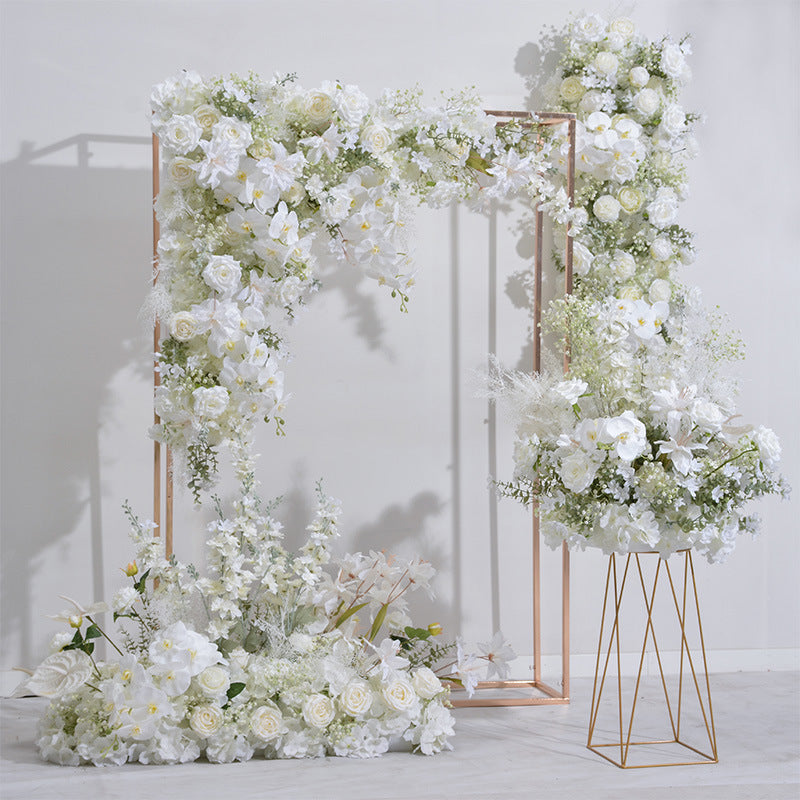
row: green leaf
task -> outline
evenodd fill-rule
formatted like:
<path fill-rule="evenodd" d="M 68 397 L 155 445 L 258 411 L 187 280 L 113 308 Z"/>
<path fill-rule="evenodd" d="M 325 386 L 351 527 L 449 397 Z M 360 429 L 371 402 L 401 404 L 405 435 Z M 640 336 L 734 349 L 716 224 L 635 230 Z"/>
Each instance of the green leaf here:
<path fill-rule="evenodd" d="M 71 644 L 77 646 L 83 643 L 83 637 L 79 629 L 75 633 L 72 640 L 71 639 Z"/>
<path fill-rule="evenodd" d="M 404 629 L 406 634 L 410 639 L 415 639 L 426 640 L 431 637 L 431 632 L 426 628 L 417 628 L 408 626 Z"/>
<path fill-rule="evenodd" d="M 144 593 L 146 587 L 145 583 L 150 571 L 148 568 L 141 576 L 139 580 L 134 582 L 134 587 L 140 594 Z"/>
<path fill-rule="evenodd" d="M 231 700 L 241 693 L 245 688 L 245 683 L 239 682 L 231 683 L 227 692 L 227 697 L 229 701 Z"/>
<path fill-rule="evenodd" d="M 91 655 L 93 651 L 95 646 L 93 642 L 86 642 L 78 649 L 82 649 L 82 650 L 89 655 Z"/>
<path fill-rule="evenodd" d="M 94 638 L 98 638 L 102 636 L 100 629 L 98 628 L 96 624 L 91 624 L 87 629 L 85 635 L 85 639 L 88 640 Z"/>
<path fill-rule="evenodd" d="M 339 628 L 344 622 L 368 604 L 366 601 L 353 607 L 344 612 L 337 620 L 333 628 Z"/>
<path fill-rule="evenodd" d="M 388 604 L 383 604 L 377 614 L 372 625 L 368 638 L 369 641 L 373 641 L 384 622 L 388 609 Z"/>

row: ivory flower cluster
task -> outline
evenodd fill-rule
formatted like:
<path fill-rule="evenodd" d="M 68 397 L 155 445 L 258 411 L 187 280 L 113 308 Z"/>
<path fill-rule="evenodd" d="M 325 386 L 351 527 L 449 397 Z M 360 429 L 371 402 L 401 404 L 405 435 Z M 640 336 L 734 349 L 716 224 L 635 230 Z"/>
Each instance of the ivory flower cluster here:
<path fill-rule="evenodd" d="M 546 176 L 545 158 L 535 145 L 535 134 L 514 126 L 495 127 L 495 120 L 483 113 L 476 95 L 465 91 L 439 106 L 423 106 L 419 92 L 387 92 L 373 103 L 356 86 L 327 82 L 317 89 L 305 90 L 288 78 L 263 81 L 255 76 L 206 79 L 187 72 L 156 87 L 152 95 L 153 129 L 161 143 L 164 163 L 162 187 L 156 206 L 161 229 L 153 307 L 165 325 L 158 357 L 162 381 L 155 398 L 159 421 L 151 435 L 171 446 L 195 495 L 214 482 L 218 447 L 234 439 L 247 439 L 259 420 L 274 420 L 281 430 L 285 400 L 282 363 L 285 353 L 285 325 L 318 287 L 325 262 L 340 260 L 391 290 L 405 308 L 413 281 L 408 232 L 412 206 L 421 201 L 438 208 L 456 200 L 475 202 L 514 195 L 545 201 L 554 214 L 569 216 L 566 199 Z"/>
<path fill-rule="evenodd" d="M 553 108 L 577 114 L 576 201 L 584 210 L 586 223 L 574 238 L 574 296 L 554 303 L 545 314 L 545 327 L 557 332 L 572 357 L 567 377 L 556 368 L 534 378 L 496 371 L 491 393 L 509 405 L 517 430 L 514 477 L 499 490 L 525 503 L 537 500 L 544 534 L 550 545 L 599 546 L 607 553 L 646 549 L 666 554 L 690 547 L 718 562 L 730 553 L 740 532 L 757 530 L 758 518 L 744 511 L 750 499 L 787 490 L 776 471 L 781 448 L 773 431 L 739 423 L 733 403 L 735 384 L 725 373 L 725 363 L 739 356 L 740 346 L 702 307 L 698 290 L 684 286 L 679 271 L 694 259 L 691 234 L 678 224 L 679 203 L 687 194 L 685 164 L 697 150 L 691 130 L 696 117 L 680 105 L 680 90 L 690 77 L 687 41 L 648 41 L 628 19 L 587 15 L 576 20 L 565 33 L 560 69 L 550 84 Z M 555 156 L 564 170 L 567 142 L 555 142 Z"/>

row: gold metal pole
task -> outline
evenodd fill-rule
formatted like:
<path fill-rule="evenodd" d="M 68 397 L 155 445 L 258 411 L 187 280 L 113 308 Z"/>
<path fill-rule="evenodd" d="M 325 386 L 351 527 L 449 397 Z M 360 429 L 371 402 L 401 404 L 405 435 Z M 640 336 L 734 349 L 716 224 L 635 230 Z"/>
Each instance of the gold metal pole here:
<path fill-rule="evenodd" d="M 532 593 L 533 629 L 533 680 L 514 680 L 482 681 L 477 684 L 477 689 L 528 689 L 541 694 L 522 698 L 454 699 L 450 702 L 456 707 L 479 707 L 565 704 L 569 702 L 569 638 L 570 634 L 569 603 L 570 555 L 565 543 L 562 548 L 561 637 L 562 673 L 561 690 L 543 683 L 541 665 L 541 548 L 538 510 L 534 505 L 532 523 L 532 568 L 533 574 Z M 496 124 L 499 128 L 514 120 L 522 127 L 551 126 L 568 122 L 569 157 L 567 186 L 570 205 L 574 204 L 575 114 L 552 112 L 538 112 L 486 110 L 485 114 L 499 118 Z M 541 370 L 541 317 L 543 304 L 542 285 L 543 257 L 543 213 L 537 203 L 535 211 L 534 299 L 533 318 L 533 369 L 535 373 Z M 572 241 L 568 234 L 565 256 L 565 292 L 571 294 L 573 262 Z M 570 355 L 565 351 L 563 368 L 568 369 Z"/>
<path fill-rule="evenodd" d="M 160 190 L 159 169 L 159 140 L 154 133 L 152 139 L 152 199 L 153 203 L 152 220 L 153 252 L 152 272 L 152 281 L 155 286 L 158 273 L 158 243 L 160 236 L 160 228 L 155 209 L 155 202 Z M 153 480 L 153 522 L 155 523 L 154 536 L 161 536 L 161 443 L 154 439 Z M 160 323 L 157 316 L 154 323 L 153 338 L 153 353 L 158 352 L 160 339 Z M 154 392 L 160 386 L 160 374 L 156 368 L 157 364 L 154 360 L 153 380 Z M 159 424 L 160 419 L 154 407 L 154 424 Z"/>

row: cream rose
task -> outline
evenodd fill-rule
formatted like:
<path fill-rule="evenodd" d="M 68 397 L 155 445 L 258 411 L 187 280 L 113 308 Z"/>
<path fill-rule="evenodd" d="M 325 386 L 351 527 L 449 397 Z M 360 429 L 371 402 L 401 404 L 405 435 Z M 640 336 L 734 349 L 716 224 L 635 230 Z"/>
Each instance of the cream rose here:
<path fill-rule="evenodd" d="M 651 88 L 643 88 L 634 96 L 633 103 L 635 109 L 645 117 L 651 117 L 658 109 L 660 105 L 660 98 L 658 92 Z"/>
<path fill-rule="evenodd" d="M 609 25 L 609 31 L 617 34 L 628 40 L 632 38 L 635 32 L 635 24 L 629 18 L 623 17 L 618 17 L 611 21 Z"/>
<path fill-rule="evenodd" d="M 309 121 L 313 125 L 320 125 L 330 120 L 334 109 L 333 101 L 329 94 L 319 91 L 310 91 L 305 96 L 303 105 L 303 109 Z"/>
<path fill-rule="evenodd" d="M 313 694 L 307 698 L 303 706 L 302 713 L 304 719 L 308 725 L 314 728 L 321 729 L 325 728 L 333 719 L 335 715 L 334 707 L 331 698 L 321 694 Z"/>
<path fill-rule="evenodd" d="M 176 156 L 167 164 L 167 176 L 171 182 L 180 188 L 185 188 L 194 185 L 196 173 L 193 167 L 193 162 L 189 159 L 183 156 Z"/>
<path fill-rule="evenodd" d="M 224 387 L 218 386 L 208 388 L 202 387 L 194 390 L 192 394 L 194 411 L 201 416 L 214 419 L 218 417 L 226 410 L 229 400 L 229 393 Z"/>
<path fill-rule="evenodd" d="M 397 677 L 382 689 L 382 694 L 385 701 L 390 708 L 396 711 L 401 712 L 407 711 L 413 704 L 416 698 L 414 689 L 407 679 L 403 677 Z"/>
<path fill-rule="evenodd" d="M 651 303 L 655 303 L 660 301 L 667 302 L 671 299 L 671 295 L 672 293 L 670 283 L 666 280 L 657 277 L 651 284 L 648 291 L 648 298 Z"/>
<path fill-rule="evenodd" d="M 431 699 L 442 691 L 443 687 L 440 680 L 430 668 L 424 666 L 417 669 L 412 676 L 412 681 L 413 687 L 418 696 L 424 699 Z"/>
<path fill-rule="evenodd" d="M 617 199 L 610 195 L 601 195 L 594 203 L 592 208 L 596 218 L 602 222 L 609 223 L 618 220 L 621 209 L 621 205 Z"/>
<path fill-rule="evenodd" d="M 621 289 L 618 295 L 620 299 L 635 301 L 641 299 L 641 292 L 638 287 L 629 284 Z"/>
<path fill-rule="evenodd" d="M 177 340 L 182 342 L 189 341 L 195 334 L 198 324 L 196 319 L 192 313 L 187 311 L 181 311 L 173 315 L 170 321 L 170 332 L 172 337 Z"/>
<path fill-rule="evenodd" d="M 250 724 L 251 730 L 255 736 L 264 741 L 269 741 L 278 737 L 282 733 L 283 727 L 283 720 L 281 712 L 277 708 L 270 706 L 262 706 L 254 710 L 250 720 Z"/>
<path fill-rule="evenodd" d="M 644 202 L 644 194 L 636 188 L 628 186 L 623 186 L 617 194 L 617 198 L 623 211 L 630 214 L 637 212 L 642 206 Z"/>
<path fill-rule="evenodd" d="M 199 687 L 203 693 L 210 697 L 217 697 L 226 694 L 230 685 L 230 677 L 227 671 L 221 667 L 212 665 L 203 670 L 196 678 Z"/>
<path fill-rule="evenodd" d="M 615 54 L 607 51 L 600 51 L 595 57 L 593 63 L 595 70 L 603 75 L 610 76 L 615 74 L 619 66 L 619 59 Z"/>
<path fill-rule="evenodd" d="M 559 89 L 559 93 L 563 100 L 569 103 L 577 102 L 584 94 L 586 90 L 579 78 L 575 76 L 569 76 L 562 81 Z"/>
<path fill-rule="evenodd" d="M 204 737 L 210 736 L 218 730 L 219 730 L 223 722 L 223 711 L 217 704 L 196 707 L 189 718 L 189 725 L 195 732 Z"/>
<path fill-rule="evenodd" d="M 349 682 L 339 697 L 339 701 L 343 710 L 348 714 L 352 716 L 357 716 L 365 713 L 370 709 L 373 699 L 373 695 L 369 686 L 366 682 L 359 680 Z"/>
<path fill-rule="evenodd" d="M 216 108 L 208 104 L 204 104 L 195 109 L 194 114 L 194 118 L 203 130 L 204 134 L 210 134 L 212 127 L 221 119 L 221 115 Z"/>
<path fill-rule="evenodd" d="M 374 154 L 378 154 L 384 152 L 390 145 L 392 140 L 391 135 L 384 126 L 373 124 L 366 127 L 361 134 L 361 140 L 362 144 L 367 151 Z"/>

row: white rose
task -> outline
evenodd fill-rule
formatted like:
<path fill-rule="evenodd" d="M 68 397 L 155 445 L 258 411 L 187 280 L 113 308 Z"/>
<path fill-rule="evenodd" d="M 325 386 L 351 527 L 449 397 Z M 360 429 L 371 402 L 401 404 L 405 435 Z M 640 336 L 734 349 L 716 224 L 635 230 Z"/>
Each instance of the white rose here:
<path fill-rule="evenodd" d="M 196 707 L 190 716 L 189 723 L 190 727 L 197 733 L 205 738 L 210 736 L 221 728 L 223 721 L 223 713 L 221 708 L 217 705 L 206 705 Z"/>
<path fill-rule="evenodd" d="M 278 737 L 283 732 L 283 720 L 281 712 L 276 707 L 266 706 L 261 706 L 254 711 L 251 717 L 250 722 L 251 731 L 260 739 L 264 741 L 269 741 Z"/>
<path fill-rule="evenodd" d="M 598 41 L 604 37 L 606 30 L 605 21 L 598 14 L 591 14 L 580 18 L 574 23 L 573 30 L 574 35 L 579 39 L 585 41 Z"/>
<path fill-rule="evenodd" d="M 213 127 L 220 120 L 221 116 L 218 110 L 209 104 L 205 104 L 198 107 L 194 110 L 194 118 L 206 134 L 210 134 Z"/>
<path fill-rule="evenodd" d="M 618 17 L 609 23 L 609 31 L 617 34 L 628 40 L 632 38 L 635 32 L 635 24 L 629 18 L 623 17 Z"/>
<path fill-rule="evenodd" d="M 313 694 L 306 699 L 302 711 L 303 717 L 308 725 L 314 728 L 321 729 L 325 728 L 334 718 L 335 713 L 333 703 L 330 697 L 320 694 Z"/>
<path fill-rule="evenodd" d="M 640 66 L 636 66 L 630 70 L 629 77 L 630 84 L 635 88 L 642 88 L 646 86 L 650 78 L 650 75 L 646 68 Z"/>
<path fill-rule="evenodd" d="M 698 398 L 692 403 L 691 410 L 691 414 L 694 421 L 703 429 L 714 432 L 721 431 L 723 425 L 727 416 L 717 404 L 703 398 Z"/>
<path fill-rule="evenodd" d="M 297 301 L 302 291 L 301 280 L 296 276 L 290 276 L 281 281 L 279 292 L 280 301 L 284 306 L 291 305 Z"/>
<path fill-rule="evenodd" d="M 680 79 L 684 74 L 686 67 L 686 62 L 684 54 L 679 45 L 673 43 L 669 43 L 663 48 L 661 59 L 661 67 L 666 74 L 674 79 Z"/>
<path fill-rule="evenodd" d="M 309 121 L 312 125 L 317 126 L 329 121 L 332 115 L 334 107 L 332 98 L 326 93 L 319 91 L 310 91 L 305 96 L 303 104 L 303 109 Z"/>
<path fill-rule="evenodd" d="M 238 152 L 243 153 L 253 140 L 250 124 L 244 121 L 233 118 L 223 117 L 214 125 L 212 132 L 213 138 L 218 141 L 223 142 L 230 146 Z"/>
<path fill-rule="evenodd" d="M 648 297 L 651 303 L 662 302 L 668 302 L 671 298 L 672 293 L 670 284 L 666 279 L 654 279 L 649 288 Z"/>
<path fill-rule="evenodd" d="M 430 668 L 424 666 L 417 669 L 412 676 L 412 684 L 418 696 L 424 699 L 431 699 L 442 691 L 443 687 L 440 680 Z"/>
<path fill-rule="evenodd" d="M 390 708 L 399 712 L 404 712 L 411 708 L 416 698 L 416 695 L 413 687 L 405 677 L 397 677 L 382 689 L 382 694 L 385 701 Z"/>
<path fill-rule="evenodd" d="M 241 274 L 241 268 L 238 261 L 229 255 L 212 255 L 203 271 L 202 276 L 207 285 L 223 296 L 231 296 L 239 286 Z"/>
<path fill-rule="evenodd" d="M 173 315 L 170 321 L 170 332 L 172 337 L 179 341 L 189 341 L 195 334 L 198 324 L 194 315 L 187 311 L 181 311 Z"/>
<path fill-rule="evenodd" d="M 644 203 L 644 194 L 636 188 L 628 186 L 624 186 L 619 190 L 617 198 L 624 212 L 631 214 L 637 212 Z"/>
<path fill-rule="evenodd" d="M 180 188 L 185 188 L 194 185 L 196 173 L 192 166 L 194 162 L 183 156 L 176 156 L 167 164 L 167 176 L 171 182 Z"/>
<path fill-rule="evenodd" d="M 573 242 L 573 271 L 579 275 L 585 275 L 590 271 L 594 258 L 593 254 L 584 245 L 579 242 Z"/>
<path fill-rule="evenodd" d="M 634 301 L 641 299 L 641 292 L 639 288 L 634 285 L 628 285 L 619 290 L 618 296 L 620 299 Z"/>
<path fill-rule="evenodd" d="M 352 716 L 358 716 L 367 712 L 371 707 L 373 700 L 372 692 L 368 684 L 360 679 L 349 683 L 339 697 L 339 701 L 344 712 Z"/>
<path fill-rule="evenodd" d="M 338 115 L 351 126 L 358 126 L 361 121 L 369 110 L 369 101 L 366 95 L 355 86 L 351 85 L 346 85 L 339 95 L 337 102 Z"/>
<path fill-rule="evenodd" d="M 660 235 L 651 243 L 650 252 L 651 256 L 656 260 L 662 262 L 669 260 L 673 255 L 673 250 L 672 245 L 669 239 Z"/>
<path fill-rule="evenodd" d="M 782 450 L 779 440 L 775 433 L 771 429 L 761 426 L 754 433 L 754 440 L 759 450 L 760 457 L 764 462 L 768 468 L 773 468 L 780 461 Z"/>
<path fill-rule="evenodd" d="M 139 592 L 133 586 L 127 586 L 120 589 L 114 596 L 112 600 L 112 609 L 115 613 L 119 614 L 127 612 L 140 598 Z"/>
<path fill-rule="evenodd" d="M 634 257 L 630 254 L 620 250 L 615 251 L 610 266 L 612 273 L 620 280 L 626 280 L 630 278 L 634 275 L 636 268 L 636 263 Z"/>
<path fill-rule="evenodd" d="M 214 419 L 220 416 L 227 408 L 229 399 L 229 392 L 223 387 L 218 386 L 209 388 L 202 387 L 194 390 L 192 394 L 193 398 L 193 405 L 195 413 L 201 416 Z"/>
<path fill-rule="evenodd" d="M 683 132 L 686 128 L 686 115 L 682 107 L 676 104 L 669 104 L 662 113 L 661 123 L 661 127 L 669 136 L 674 137 Z"/>
<path fill-rule="evenodd" d="M 27 689 L 36 695 L 45 697 L 58 698 L 75 691 L 83 685 L 91 676 L 93 669 L 92 661 L 86 653 L 81 650 L 71 650 L 55 653 L 44 660 L 36 669 L 31 677 L 26 680 Z"/>
<path fill-rule="evenodd" d="M 562 81 L 559 89 L 559 93 L 563 100 L 568 103 L 574 103 L 581 99 L 586 90 L 579 78 L 575 76 L 569 76 Z"/>
<path fill-rule="evenodd" d="M 302 183 L 295 181 L 281 195 L 288 205 L 296 206 L 304 199 L 306 192 Z"/>
<path fill-rule="evenodd" d="M 230 686 L 230 677 L 228 672 L 224 668 L 212 665 L 204 669 L 197 677 L 197 683 L 202 692 L 210 697 L 218 697 L 226 694 Z"/>
<path fill-rule="evenodd" d="M 559 473 L 566 488 L 570 491 L 579 493 L 585 490 L 592 482 L 597 471 L 597 465 L 584 450 L 578 450 L 562 460 L 559 470 Z"/>
<path fill-rule="evenodd" d="M 390 145 L 392 141 L 390 133 L 384 126 L 373 124 L 366 127 L 361 134 L 361 141 L 364 149 L 373 154 L 378 154 L 384 152 Z"/>
<path fill-rule="evenodd" d="M 349 215 L 353 201 L 351 193 L 343 186 L 336 186 L 323 196 L 320 203 L 320 212 L 325 222 L 332 225 L 335 225 L 345 220 Z"/>
<path fill-rule="evenodd" d="M 678 205 L 678 201 L 677 196 L 674 190 L 668 187 L 663 187 L 658 190 L 654 199 L 647 207 L 648 217 L 649 221 L 656 227 L 662 229 L 667 227 L 673 223 L 677 217 Z"/>
<path fill-rule="evenodd" d="M 602 93 L 594 90 L 590 90 L 584 94 L 579 103 L 579 109 L 584 113 L 589 114 L 602 109 L 604 104 L 604 98 Z"/>
<path fill-rule="evenodd" d="M 658 92 L 651 88 L 643 88 L 634 96 L 633 103 L 635 109 L 645 117 L 651 117 L 658 109 L 660 105 L 660 98 Z"/>
<path fill-rule="evenodd" d="M 165 148 L 180 155 L 185 155 L 193 150 L 198 146 L 203 132 L 201 127 L 191 115 L 174 115 L 158 130 L 159 138 Z"/>
<path fill-rule="evenodd" d="M 597 219 L 603 222 L 609 223 L 618 220 L 621 206 L 618 200 L 610 195 L 602 195 L 593 203 L 593 211 Z"/>
<path fill-rule="evenodd" d="M 593 63 L 594 68 L 603 75 L 611 76 L 616 73 L 619 66 L 619 59 L 615 54 L 607 51 L 600 51 L 595 57 Z"/>

